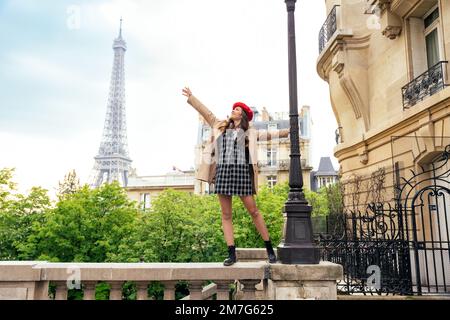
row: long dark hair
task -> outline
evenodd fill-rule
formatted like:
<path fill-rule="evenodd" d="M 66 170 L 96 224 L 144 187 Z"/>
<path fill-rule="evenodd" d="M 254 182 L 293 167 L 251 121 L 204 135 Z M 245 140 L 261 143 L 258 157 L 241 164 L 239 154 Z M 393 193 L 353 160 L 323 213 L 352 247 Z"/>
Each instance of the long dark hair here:
<path fill-rule="evenodd" d="M 218 127 L 222 134 L 223 133 L 228 129 L 232 129 L 236 127 L 235 126 L 233 119 L 228 116 L 227 119 L 222 121 L 222 122 Z M 241 128 L 246 132 L 249 128 L 249 122 L 248 117 L 246 112 L 242 110 L 242 117 L 240 123 L 240 128 Z M 248 144 L 248 139 L 249 138 L 245 137 L 245 145 L 247 148 Z"/>

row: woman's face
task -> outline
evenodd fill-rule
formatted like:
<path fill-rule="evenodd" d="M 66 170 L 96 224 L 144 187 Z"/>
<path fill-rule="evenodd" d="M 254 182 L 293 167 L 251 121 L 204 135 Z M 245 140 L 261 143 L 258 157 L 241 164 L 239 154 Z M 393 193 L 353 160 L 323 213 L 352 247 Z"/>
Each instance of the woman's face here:
<path fill-rule="evenodd" d="M 237 107 L 232 110 L 230 118 L 234 120 L 241 120 L 242 118 L 242 112 L 243 112 L 241 107 Z"/>

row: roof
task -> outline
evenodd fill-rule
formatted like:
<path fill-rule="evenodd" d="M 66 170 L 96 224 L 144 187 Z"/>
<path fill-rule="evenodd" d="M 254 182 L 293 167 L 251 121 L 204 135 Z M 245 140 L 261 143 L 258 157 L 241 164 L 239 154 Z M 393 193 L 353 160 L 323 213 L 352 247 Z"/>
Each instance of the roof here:
<path fill-rule="evenodd" d="M 337 171 L 334 168 L 332 164 L 331 159 L 330 157 L 321 157 L 318 170 L 315 172 L 315 176 L 322 175 L 337 175 Z"/>

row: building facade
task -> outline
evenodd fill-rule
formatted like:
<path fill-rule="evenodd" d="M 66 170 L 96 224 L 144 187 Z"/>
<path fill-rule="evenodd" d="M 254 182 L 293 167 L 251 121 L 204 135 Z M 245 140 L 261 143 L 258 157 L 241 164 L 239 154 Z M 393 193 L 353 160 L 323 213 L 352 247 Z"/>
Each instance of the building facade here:
<path fill-rule="evenodd" d="M 274 139 L 267 141 L 258 141 L 257 146 L 258 165 L 259 171 L 257 189 L 263 185 L 273 186 L 279 182 L 284 182 L 289 180 L 290 155 L 290 139 L 288 137 Z M 303 106 L 299 114 L 300 147 L 304 186 L 310 188 L 310 174 L 312 167 L 310 164 L 311 154 L 310 145 L 311 137 L 310 133 L 311 127 L 310 109 L 309 106 Z M 282 112 L 277 112 L 270 114 L 265 107 L 260 111 L 256 108 L 252 107 L 254 114 L 253 122 L 256 130 L 277 130 L 289 128 L 289 117 L 288 113 Z M 206 122 L 200 114 L 197 139 L 197 143 L 195 149 L 195 156 L 199 157 L 211 134 L 211 128 Z M 214 185 L 209 183 L 197 180 L 195 183 L 195 192 L 199 194 L 206 194 L 212 192 Z"/>
<path fill-rule="evenodd" d="M 448 85 L 448 67 L 447 60 L 450 53 L 450 2 L 435 0 L 384 0 L 374 1 L 326 0 L 328 16 L 319 35 L 319 54 L 317 62 L 317 73 L 329 84 L 332 107 L 339 126 L 339 143 L 334 150 L 334 155 L 339 161 L 343 180 L 350 180 L 357 176 L 368 183 L 368 179 L 379 170 L 384 170 L 385 199 L 394 198 L 393 190 L 395 179 L 393 172 L 396 162 L 400 173 L 406 174 L 409 169 L 419 172 L 420 165 L 427 166 L 432 158 L 445 150 L 450 141 L 450 89 Z"/>
<path fill-rule="evenodd" d="M 331 105 L 339 127 L 339 142 L 333 152 L 340 165 L 340 180 L 343 186 L 344 205 L 356 217 L 362 217 L 355 226 L 354 238 L 374 239 L 380 243 L 385 240 L 400 246 L 383 251 L 376 249 L 380 256 L 392 252 L 382 261 L 390 261 L 404 271 L 396 274 L 394 267 L 385 273 L 403 281 L 400 286 L 404 292 L 422 293 L 427 292 L 448 292 L 450 280 L 449 248 L 450 190 L 450 96 L 448 59 L 450 55 L 450 0 L 326 0 L 327 18 L 319 34 L 319 55 L 317 61 L 317 72 L 329 85 Z M 366 227 L 374 229 L 373 234 L 364 232 Z"/>
<path fill-rule="evenodd" d="M 129 178 L 129 182 L 126 188 L 125 188 L 129 198 L 138 202 L 142 210 L 146 210 L 151 208 L 152 202 L 162 191 L 169 188 L 190 193 L 194 193 L 194 170 L 182 171 L 175 168 L 173 171 L 163 175 L 141 176 L 137 176 L 135 172 L 131 171 Z"/>

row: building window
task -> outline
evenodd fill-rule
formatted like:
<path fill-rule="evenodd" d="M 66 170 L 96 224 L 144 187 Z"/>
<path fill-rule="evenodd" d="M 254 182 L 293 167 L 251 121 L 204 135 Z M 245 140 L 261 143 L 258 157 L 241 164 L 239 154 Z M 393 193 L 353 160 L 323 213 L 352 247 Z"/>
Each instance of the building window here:
<path fill-rule="evenodd" d="M 409 32 L 408 40 L 409 44 L 410 64 L 412 68 L 410 71 L 411 80 L 423 75 L 423 73 L 430 69 L 441 61 L 446 60 L 443 53 L 443 42 L 441 30 L 441 20 L 438 2 L 437 0 L 431 0 L 424 3 L 411 12 L 406 21 L 408 26 Z"/>
<path fill-rule="evenodd" d="M 445 83 L 447 69 L 443 47 L 443 42 L 441 30 L 439 3 L 437 0 L 425 2 L 410 14 L 407 19 L 409 28 L 409 35 L 408 40 L 409 44 L 410 64 L 410 78 L 412 79 L 409 83 L 402 87 L 403 103 L 403 108 L 407 109 L 426 98 L 447 87 Z"/>
<path fill-rule="evenodd" d="M 267 158 L 268 166 L 276 166 L 277 162 L 276 157 L 277 159 L 277 150 L 274 148 L 269 148 L 271 149 L 267 149 Z"/>
<path fill-rule="evenodd" d="M 141 193 L 140 196 L 140 201 L 142 210 L 150 209 L 151 203 L 150 193 Z"/>
<path fill-rule="evenodd" d="M 428 69 L 437 64 L 440 60 L 439 37 L 438 33 L 439 19 L 439 7 L 435 7 L 432 12 L 427 14 L 424 18 L 424 25 L 425 29 L 424 32 L 425 36 L 426 50 Z"/>
<path fill-rule="evenodd" d="M 273 185 L 274 187 L 277 181 L 277 177 L 276 175 L 272 175 L 267 177 L 268 185 L 271 188 L 273 188 Z"/>

